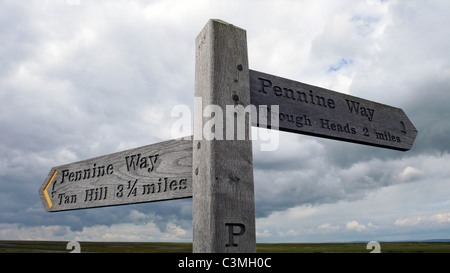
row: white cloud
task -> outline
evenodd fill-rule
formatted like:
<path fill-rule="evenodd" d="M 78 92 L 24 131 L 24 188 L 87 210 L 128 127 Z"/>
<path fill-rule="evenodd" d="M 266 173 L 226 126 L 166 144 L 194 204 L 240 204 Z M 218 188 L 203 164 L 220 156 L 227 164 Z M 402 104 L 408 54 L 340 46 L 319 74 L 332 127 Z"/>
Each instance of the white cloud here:
<path fill-rule="evenodd" d="M 406 181 L 411 180 L 411 179 L 420 177 L 423 173 L 422 171 L 416 168 L 409 166 L 407 166 L 399 175 L 399 179 L 402 181 Z"/>
<path fill-rule="evenodd" d="M 411 216 L 406 218 L 398 219 L 393 223 L 398 227 L 405 227 L 410 228 L 416 226 L 423 228 L 435 228 L 445 226 L 450 227 L 450 213 L 438 213 L 430 215 L 425 214 L 421 214 L 421 216 Z"/>
<path fill-rule="evenodd" d="M 271 237 L 272 235 L 270 231 L 266 229 L 261 232 L 258 231 L 258 228 L 256 231 L 256 236 L 259 238 Z"/>
<path fill-rule="evenodd" d="M 361 224 L 356 221 L 351 221 L 346 224 L 346 229 L 351 230 L 356 230 L 358 232 L 364 231 L 368 228 L 365 225 Z"/>
<path fill-rule="evenodd" d="M 186 230 L 175 224 L 169 223 L 165 232 L 163 232 L 153 223 L 150 222 L 145 224 L 115 224 L 110 226 L 102 225 L 97 225 L 88 227 L 84 227 L 81 231 L 71 231 L 68 226 L 60 226 L 56 225 L 48 226 L 20 227 L 15 224 L 0 224 L 0 240 L 59 240 L 64 241 L 68 240 L 83 241 L 150 241 L 154 242 L 161 241 L 187 241 L 191 240 L 191 230 Z"/>
<path fill-rule="evenodd" d="M 133 209 L 133 210 L 130 211 L 129 216 L 131 222 L 135 222 L 145 220 L 147 219 L 147 216 L 143 213 Z"/>
<path fill-rule="evenodd" d="M 415 218 L 410 218 L 400 219 L 396 220 L 394 224 L 397 226 L 404 227 L 409 227 L 419 225 L 419 224 L 423 223 L 423 221 L 422 217 L 413 217 Z"/>
<path fill-rule="evenodd" d="M 430 217 L 430 220 L 437 223 L 442 224 L 446 224 L 450 223 L 450 213 L 437 213 L 439 214 L 435 214 Z"/>
<path fill-rule="evenodd" d="M 65 237 L 68 233 L 70 229 L 69 227 L 61 226 L 41 226 L 25 227 L 21 227 L 17 224 L 0 224 L 0 238 L 3 240 L 60 240 Z"/>
<path fill-rule="evenodd" d="M 324 232 L 327 233 L 333 233 L 338 231 L 342 228 L 341 227 L 337 225 L 333 225 L 329 223 L 325 223 L 318 226 L 318 228 L 319 230 Z"/>

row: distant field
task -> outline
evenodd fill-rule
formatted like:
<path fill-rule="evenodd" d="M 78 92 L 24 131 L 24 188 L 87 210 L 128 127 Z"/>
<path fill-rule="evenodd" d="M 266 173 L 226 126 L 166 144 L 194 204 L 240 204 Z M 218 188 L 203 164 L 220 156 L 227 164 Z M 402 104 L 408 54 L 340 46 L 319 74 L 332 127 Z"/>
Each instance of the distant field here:
<path fill-rule="evenodd" d="M 192 243 L 158 243 L 136 242 L 80 242 L 81 253 L 192 253 Z M 257 253 L 367 253 L 371 251 L 366 249 L 367 243 L 319 243 L 309 244 L 305 243 L 293 244 L 269 244 L 261 243 L 257 245 Z M 0 253 L 67 253 L 71 251 L 66 248 L 68 242 L 54 241 L 0 241 Z M 382 253 L 450 253 L 450 242 L 380 242 L 381 250 Z"/>

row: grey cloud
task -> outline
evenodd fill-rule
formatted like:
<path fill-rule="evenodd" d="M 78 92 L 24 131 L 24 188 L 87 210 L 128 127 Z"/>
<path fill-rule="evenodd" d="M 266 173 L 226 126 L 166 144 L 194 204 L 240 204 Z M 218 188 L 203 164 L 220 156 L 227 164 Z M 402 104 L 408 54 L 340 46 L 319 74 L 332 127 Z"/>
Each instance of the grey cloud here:
<path fill-rule="evenodd" d="M 312 168 L 294 168 L 287 170 L 277 167 L 278 162 L 274 162 L 273 169 L 269 170 L 256 169 L 255 174 L 256 210 L 258 217 L 264 217 L 276 211 L 283 211 L 289 208 L 304 205 L 317 205 L 334 203 L 340 201 L 352 201 L 365 198 L 371 191 L 401 183 L 410 183 L 420 178 L 422 162 L 420 158 L 406 157 L 399 159 L 384 159 L 374 158 L 369 160 L 356 162 L 346 167 L 334 164 L 319 155 L 317 158 L 311 157 L 310 161 L 320 163 Z M 406 175 L 412 169 L 414 174 Z"/>
<path fill-rule="evenodd" d="M 445 25 L 445 16 L 449 11 L 449 7 L 441 3 L 431 6 L 421 2 L 416 5 L 394 3 L 390 8 L 392 21 L 385 29 L 384 33 L 377 41 L 379 49 L 370 56 L 371 70 L 356 73 L 351 89 L 359 95 L 371 97 L 381 102 L 402 108 L 419 131 L 416 141 L 411 152 L 414 153 L 449 150 L 449 142 L 446 141 L 450 128 L 448 121 L 450 114 L 448 88 L 450 86 L 448 49 L 450 45 L 450 39 L 445 29 L 437 26 Z"/>
<path fill-rule="evenodd" d="M 130 210 L 139 210 L 161 216 L 153 219 L 161 223 L 162 230 L 169 221 L 189 222 L 189 202 L 181 200 L 160 204 L 148 204 L 100 209 L 96 211 L 84 210 L 53 214 L 44 213 L 37 192 L 50 167 L 155 142 L 168 134 L 163 132 L 170 117 L 170 103 L 175 104 L 184 98 L 193 98 L 193 80 L 185 80 L 193 69 L 194 43 L 193 38 L 185 40 L 186 44 L 173 42 L 180 38 L 166 32 L 171 26 L 164 27 L 148 24 L 144 17 L 139 17 L 134 20 L 109 20 L 124 12 L 119 9 L 112 9 L 103 14 L 101 4 L 87 3 L 78 7 L 48 3 L 42 6 L 35 2 L 26 5 L 8 2 L 1 30 L 3 43 L 0 49 L 3 72 L 0 76 L 1 97 L 0 134 L 1 145 L 0 176 L 1 186 L 4 191 L 1 195 L 2 210 L 0 214 L 2 223 L 16 223 L 23 226 L 44 225 L 62 225 L 78 231 L 87 226 L 100 224 L 109 225 L 126 221 Z M 171 33 L 184 33 L 178 29 L 173 29 Z"/>

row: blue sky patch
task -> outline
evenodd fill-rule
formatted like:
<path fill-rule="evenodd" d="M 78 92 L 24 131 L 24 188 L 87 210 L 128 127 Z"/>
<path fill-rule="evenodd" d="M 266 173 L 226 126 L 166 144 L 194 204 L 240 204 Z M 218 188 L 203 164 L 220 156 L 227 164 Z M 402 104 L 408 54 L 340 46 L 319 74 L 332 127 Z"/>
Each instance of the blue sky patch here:
<path fill-rule="evenodd" d="M 335 64 L 330 66 L 329 65 L 328 72 L 335 72 L 346 66 L 354 64 L 352 59 L 348 59 L 342 58 Z"/>

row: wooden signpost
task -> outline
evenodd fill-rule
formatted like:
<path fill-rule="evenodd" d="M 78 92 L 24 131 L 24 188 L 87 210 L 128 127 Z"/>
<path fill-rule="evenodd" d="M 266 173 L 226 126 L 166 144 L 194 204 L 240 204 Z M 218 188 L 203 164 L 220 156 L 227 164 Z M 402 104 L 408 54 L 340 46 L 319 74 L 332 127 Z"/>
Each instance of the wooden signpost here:
<path fill-rule="evenodd" d="M 196 136 L 201 134 L 205 125 L 210 119 L 205 117 L 201 120 L 194 120 L 193 185 L 193 252 L 256 252 L 256 244 L 252 147 L 249 126 L 245 126 L 244 140 L 237 140 L 237 130 L 232 126 L 216 126 L 214 132 L 208 132 L 220 139 L 231 135 L 231 140 L 206 140 L 213 138 L 209 137 L 202 140 L 195 140 Z M 221 21 L 211 19 L 196 39 L 195 96 L 202 98 L 202 109 L 194 109 L 194 113 L 198 111 L 202 112 L 210 105 L 216 105 L 223 109 L 228 105 L 240 105 L 244 107 L 250 104 L 249 79 L 246 34 L 245 30 L 239 28 Z M 222 119 L 217 123 L 226 124 L 226 115 L 222 115 Z M 226 130 L 233 130 L 233 134 L 228 134 Z M 248 119 L 248 124 L 252 121 Z"/>
<path fill-rule="evenodd" d="M 124 151 L 52 168 L 39 191 L 40 197 L 45 209 L 50 212 L 68 210 L 119 205 L 192 197 L 192 141 L 186 140 L 172 140 Z"/>
<path fill-rule="evenodd" d="M 194 137 L 189 140 L 172 140 L 56 167 L 52 168 L 38 192 L 44 207 L 48 212 L 129 204 L 193 197 L 193 252 L 256 252 L 256 246 L 253 159 L 250 124 L 271 128 L 273 124 L 252 118 L 244 112 L 250 108 L 267 111 L 257 116 L 274 117 L 278 123 L 275 129 L 291 132 L 405 151 L 410 149 L 417 134 L 416 129 L 401 109 L 263 73 L 249 70 L 247 51 L 246 31 L 220 20 L 210 20 L 196 39 L 195 96 L 201 100 L 200 104 L 194 102 Z M 224 110 L 232 106 L 235 112 L 230 115 L 211 114 L 211 106 Z M 235 130 L 235 122 L 240 114 L 244 116 L 242 130 Z M 208 127 L 212 119 L 215 125 Z"/>
<path fill-rule="evenodd" d="M 275 113 L 279 122 L 279 130 L 356 143 L 404 151 L 409 150 L 418 132 L 406 115 L 401 109 L 310 85 L 251 70 L 250 75 L 250 83 L 251 103 L 259 110 L 259 105 L 279 105 L 279 113 Z"/>

